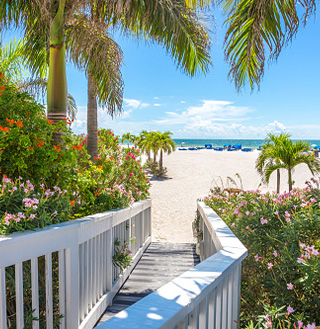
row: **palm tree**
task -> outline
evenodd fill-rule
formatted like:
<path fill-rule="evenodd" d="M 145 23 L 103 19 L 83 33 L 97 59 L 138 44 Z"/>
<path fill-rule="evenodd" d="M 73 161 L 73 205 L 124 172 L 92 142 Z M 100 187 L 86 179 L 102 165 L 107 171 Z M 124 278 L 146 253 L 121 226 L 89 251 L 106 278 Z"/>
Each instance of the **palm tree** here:
<path fill-rule="evenodd" d="M 101 47 L 93 47 L 92 39 L 82 31 L 96 32 L 103 39 L 106 34 L 100 32 L 112 23 L 113 27 L 119 22 L 124 31 L 133 31 L 136 36 L 141 36 L 162 44 L 176 61 L 180 67 L 192 76 L 199 70 L 206 72 L 210 63 L 208 35 L 192 11 L 187 8 L 183 0 L 153 1 L 112 0 L 107 2 L 100 0 L 38 0 L 32 1 L 18 0 L 14 1 L 6 0 L 1 2 L 0 13 L 0 24 L 9 25 L 13 23 L 17 25 L 22 24 L 28 41 L 26 49 L 31 66 L 35 72 L 39 71 L 42 63 L 38 53 L 46 51 L 45 44 L 49 50 L 49 73 L 47 97 L 48 118 L 56 123 L 66 117 L 67 85 L 66 81 L 65 60 L 66 44 L 72 45 L 72 58 L 77 63 L 89 74 L 93 75 L 92 90 L 96 87 L 98 96 L 101 90 L 107 90 L 104 94 L 108 98 L 113 91 L 110 91 L 110 85 L 114 82 L 112 78 L 107 79 L 105 62 L 98 61 Z M 113 114 L 112 103 L 118 107 L 122 100 L 122 92 L 120 101 L 115 98 L 112 102 L 107 101 L 109 111 Z M 78 28 L 70 29 L 75 33 L 67 33 L 68 28 L 73 25 Z M 113 64 L 111 53 L 107 62 Z M 65 36 L 72 35 L 68 43 Z M 114 67 L 114 73 L 118 67 L 117 63 Z M 91 16 L 87 13 L 96 14 Z"/>
<path fill-rule="evenodd" d="M 148 157 L 148 161 L 150 161 L 151 157 L 150 154 L 152 147 L 152 141 L 151 134 L 149 133 L 145 130 L 143 130 L 140 134 L 139 136 L 138 145 L 143 153 L 145 151 Z"/>
<path fill-rule="evenodd" d="M 130 132 L 123 134 L 121 138 L 121 142 L 124 143 L 126 140 L 129 148 L 130 142 L 132 141 L 132 137 L 131 139 L 132 135 L 131 136 Z"/>
<path fill-rule="evenodd" d="M 154 140 L 156 153 L 160 151 L 160 155 L 159 166 L 161 170 L 163 167 L 163 154 L 164 152 L 169 154 L 173 151 L 175 150 L 175 144 L 171 137 L 172 133 L 168 131 L 164 133 L 158 132 L 157 132 L 155 136 L 155 142 Z"/>
<path fill-rule="evenodd" d="M 260 154 L 256 161 L 256 167 L 259 173 L 261 174 L 263 182 L 268 183 L 271 175 L 275 171 L 277 171 L 277 193 L 280 193 L 280 169 L 286 169 L 288 172 L 288 179 L 289 191 L 291 191 L 294 183 L 292 177 L 295 166 L 302 163 L 306 164 L 313 175 L 320 170 L 320 162 L 309 153 L 304 153 L 310 150 L 309 143 L 302 141 L 293 142 L 290 138 L 290 134 L 283 133 L 278 136 L 273 134 L 269 134 L 265 144 L 263 146 Z"/>

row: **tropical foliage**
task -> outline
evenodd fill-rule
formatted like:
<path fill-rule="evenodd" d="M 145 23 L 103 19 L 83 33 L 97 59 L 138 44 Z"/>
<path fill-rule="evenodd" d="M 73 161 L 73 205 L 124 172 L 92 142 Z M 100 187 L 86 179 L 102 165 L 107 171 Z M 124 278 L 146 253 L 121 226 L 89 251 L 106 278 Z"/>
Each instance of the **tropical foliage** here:
<path fill-rule="evenodd" d="M 316 1 L 312 0 L 284 1 L 244 0 L 235 1 L 233 0 L 221 0 L 217 2 L 213 0 L 185 0 L 188 7 L 192 8 L 197 11 L 204 8 L 208 9 L 211 3 L 218 3 L 224 10 L 227 15 L 225 23 L 227 30 L 224 43 L 225 51 L 225 56 L 231 67 L 229 75 L 234 81 L 238 89 L 244 86 L 247 80 L 252 88 L 259 85 L 263 76 L 266 62 L 276 60 L 280 54 L 282 49 L 290 43 L 296 35 L 299 27 L 306 24 L 310 16 L 315 14 L 316 6 Z"/>
<path fill-rule="evenodd" d="M 22 219 L 16 222 L 18 213 L 23 213 L 23 198 L 35 198 L 32 193 L 46 194 L 46 191 L 54 191 L 58 188 L 62 190 L 71 208 L 70 212 L 65 214 L 63 220 L 67 220 L 96 212 L 125 207 L 135 201 L 147 198 L 150 183 L 148 177 L 140 163 L 138 148 L 126 149 L 119 146 L 119 138 L 110 131 L 104 130 L 99 131 L 99 150 L 96 164 L 91 162 L 87 153 L 87 136 L 81 136 L 73 135 L 70 129 L 60 125 L 55 126 L 45 115 L 44 108 L 39 104 L 26 92 L 19 90 L 1 74 L 0 79 L 1 92 L 0 101 L 0 172 L 8 181 L 19 179 L 25 184 L 26 180 L 33 186 L 31 194 L 24 195 L 22 190 L 14 188 L 3 187 L 1 200 L 8 199 L 15 204 L 8 211 L 12 220 L 8 221 L 5 213 L 0 213 L 0 222 L 4 232 L 9 233 L 15 230 L 22 230 L 29 228 L 42 227 L 42 224 L 25 223 Z M 57 129 L 63 129 L 63 145 L 53 143 L 52 136 Z M 66 119 L 66 125 L 72 124 L 70 119 Z M 44 225 L 51 222 L 44 218 Z"/>
<path fill-rule="evenodd" d="M 248 249 L 250 255 L 243 261 L 241 312 L 241 327 L 249 329 L 259 328 L 315 328 L 315 323 L 319 324 L 320 315 L 319 302 L 320 278 L 320 242 L 318 233 L 320 229 L 320 205 L 319 181 L 312 179 L 313 183 L 309 183 L 305 189 L 295 189 L 288 193 L 280 194 L 263 194 L 258 191 L 251 191 L 236 193 L 228 193 L 217 188 L 203 201 L 208 205 L 227 223 L 235 234 Z M 199 231 L 195 229 L 195 235 L 199 237 Z"/>
<path fill-rule="evenodd" d="M 320 162 L 308 152 L 310 149 L 309 143 L 302 141 L 292 141 L 290 138 L 290 134 L 284 133 L 277 135 L 269 133 L 267 138 L 256 161 L 256 167 L 261 176 L 264 183 L 268 183 L 271 175 L 274 171 L 277 171 L 277 193 L 280 193 L 280 169 L 286 169 L 288 172 L 288 181 L 289 191 L 291 191 L 294 183 L 292 176 L 294 169 L 294 167 L 300 164 L 306 164 L 313 175 L 320 170 Z"/>

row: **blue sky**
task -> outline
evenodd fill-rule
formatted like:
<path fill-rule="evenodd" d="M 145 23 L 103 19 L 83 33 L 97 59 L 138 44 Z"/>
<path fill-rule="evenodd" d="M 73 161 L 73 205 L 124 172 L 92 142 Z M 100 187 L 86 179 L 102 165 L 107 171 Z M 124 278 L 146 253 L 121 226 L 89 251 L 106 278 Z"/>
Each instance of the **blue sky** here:
<path fill-rule="evenodd" d="M 125 86 L 123 109 L 123 114 L 112 120 L 107 113 L 99 109 L 99 127 L 110 128 L 117 134 L 128 132 L 137 134 L 143 129 L 149 130 L 172 131 L 174 138 L 264 138 L 268 132 L 290 131 L 295 139 L 320 139 L 320 91 L 320 63 L 319 59 L 320 47 L 319 42 L 320 22 L 312 17 L 305 28 L 301 27 L 292 44 L 284 48 L 277 62 L 266 66 L 265 73 L 260 90 L 252 92 L 248 87 L 238 94 L 233 83 L 227 78 L 229 67 L 225 62 L 222 48 L 225 30 L 221 27 L 223 19 L 220 10 L 214 10 L 217 24 L 211 52 L 213 63 L 209 74 L 190 78 L 180 71 L 165 50 L 157 45 L 131 39 L 115 38 L 122 48 L 124 55 L 124 64 L 122 70 Z M 78 119 L 73 125 L 73 130 L 78 133 L 86 132 L 87 81 L 84 74 L 69 64 L 67 70 L 69 92 L 75 97 L 79 110 Z"/>

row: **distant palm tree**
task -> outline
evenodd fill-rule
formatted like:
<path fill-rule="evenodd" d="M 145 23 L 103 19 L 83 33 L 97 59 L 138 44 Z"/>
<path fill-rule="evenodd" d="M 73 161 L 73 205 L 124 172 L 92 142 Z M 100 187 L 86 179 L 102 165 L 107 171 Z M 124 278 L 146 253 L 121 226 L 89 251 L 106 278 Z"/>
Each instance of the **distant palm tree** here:
<path fill-rule="evenodd" d="M 151 134 L 149 133 L 145 130 L 144 130 L 139 134 L 137 144 L 141 150 L 141 151 L 146 153 L 148 157 L 148 161 L 150 161 L 151 155 L 150 157 L 150 152 L 152 148 L 152 143 Z"/>
<path fill-rule="evenodd" d="M 290 134 L 284 133 L 279 135 L 269 134 L 262 148 L 259 156 L 256 161 L 256 168 L 261 176 L 264 183 L 269 183 L 270 177 L 273 172 L 277 170 L 277 193 L 280 193 L 280 169 L 286 169 L 288 172 L 288 179 L 289 191 L 291 191 L 294 183 L 292 179 L 292 175 L 295 166 L 302 163 L 306 164 L 313 175 L 320 170 L 320 162 L 309 153 L 304 153 L 310 150 L 310 147 L 309 143 L 302 141 L 293 142 L 290 138 Z"/>
<path fill-rule="evenodd" d="M 130 143 L 133 143 L 135 145 L 138 139 L 137 136 L 134 135 L 129 132 L 127 133 L 122 135 L 121 142 L 124 143 L 124 141 L 127 141 L 128 145 L 129 148 Z"/>
<path fill-rule="evenodd" d="M 160 151 L 160 155 L 159 166 L 161 170 L 163 167 L 163 154 L 164 152 L 169 154 L 173 151 L 175 150 L 175 144 L 171 137 L 172 133 L 168 131 L 164 133 L 158 132 L 155 135 L 154 144 L 156 153 Z"/>

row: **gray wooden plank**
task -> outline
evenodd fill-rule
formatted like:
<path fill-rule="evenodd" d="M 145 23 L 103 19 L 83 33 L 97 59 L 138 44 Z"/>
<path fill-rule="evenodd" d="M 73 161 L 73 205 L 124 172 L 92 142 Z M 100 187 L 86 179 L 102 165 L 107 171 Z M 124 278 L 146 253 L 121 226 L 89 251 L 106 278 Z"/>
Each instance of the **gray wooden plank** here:
<path fill-rule="evenodd" d="M 159 288 L 176 277 L 198 264 L 200 261 L 199 256 L 195 254 L 195 244 L 187 243 L 171 243 L 153 242 L 146 251 L 137 265 L 114 299 L 112 305 L 107 308 L 97 325 L 106 321 L 117 313 L 123 310 Z"/>

